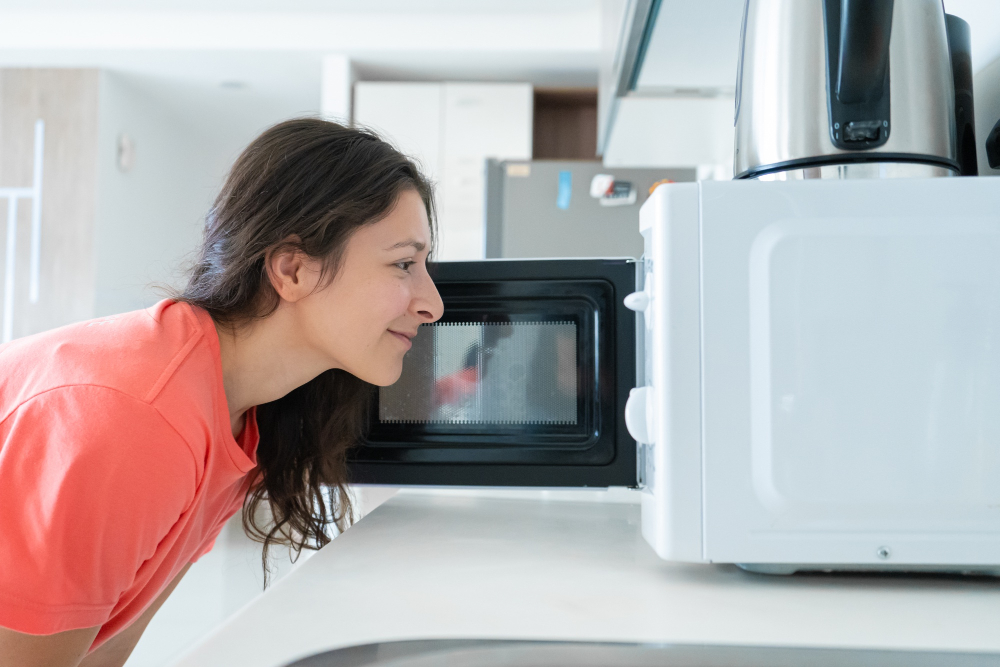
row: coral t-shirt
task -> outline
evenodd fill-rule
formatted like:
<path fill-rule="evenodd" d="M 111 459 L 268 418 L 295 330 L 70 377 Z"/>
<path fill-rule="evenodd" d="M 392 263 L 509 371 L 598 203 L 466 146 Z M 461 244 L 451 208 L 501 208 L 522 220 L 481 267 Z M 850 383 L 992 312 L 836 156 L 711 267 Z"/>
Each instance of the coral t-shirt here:
<path fill-rule="evenodd" d="M 101 625 L 91 650 L 128 626 L 150 605 L 184 567 L 209 551 L 225 522 L 241 507 L 255 468 L 258 437 L 254 408 L 249 411 L 242 434 L 234 440 L 224 389 L 218 335 L 207 311 L 165 299 L 151 308 L 67 326 L 0 345 L 0 626 L 30 634 L 45 634 Z"/>

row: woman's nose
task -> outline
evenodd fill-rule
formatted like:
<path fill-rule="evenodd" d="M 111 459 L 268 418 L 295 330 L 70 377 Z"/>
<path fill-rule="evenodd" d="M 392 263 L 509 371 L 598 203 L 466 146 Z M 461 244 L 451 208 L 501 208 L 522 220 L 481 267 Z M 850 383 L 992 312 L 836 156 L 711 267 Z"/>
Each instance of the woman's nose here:
<path fill-rule="evenodd" d="M 418 314 L 426 322 L 434 322 L 441 318 L 444 307 L 442 299 L 432 279 L 425 273 L 418 289 L 414 304 Z"/>

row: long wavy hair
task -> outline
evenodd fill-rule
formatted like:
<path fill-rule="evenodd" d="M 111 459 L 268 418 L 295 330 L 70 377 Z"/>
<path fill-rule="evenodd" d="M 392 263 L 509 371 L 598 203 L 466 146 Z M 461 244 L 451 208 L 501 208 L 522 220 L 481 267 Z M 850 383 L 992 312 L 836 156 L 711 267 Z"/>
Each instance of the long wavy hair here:
<path fill-rule="evenodd" d="M 281 302 L 265 271 L 265 260 L 278 250 L 295 249 L 322 261 L 321 289 L 335 278 L 348 240 L 355 231 L 387 216 L 402 191 L 413 189 L 423 198 L 434 239 L 434 203 L 431 185 L 412 161 L 371 131 L 305 117 L 276 124 L 253 141 L 236 160 L 206 220 L 204 239 L 185 289 L 172 298 L 206 310 L 217 324 L 235 333 L 272 314 Z M 374 387 L 341 369 L 329 370 L 277 400 L 256 407 L 260 441 L 257 453 L 258 466 L 250 482 L 242 513 L 244 531 L 263 546 L 262 561 L 266 585 L 268 574 L 268 551 L 271 544 L 289 545 L 296 559 L 303 548 L 317 549 L 328 543 L 331 526 L 343 531 L 352 519 L 351 499 L 347 491 L 346 451 L 362 437 Z"/>

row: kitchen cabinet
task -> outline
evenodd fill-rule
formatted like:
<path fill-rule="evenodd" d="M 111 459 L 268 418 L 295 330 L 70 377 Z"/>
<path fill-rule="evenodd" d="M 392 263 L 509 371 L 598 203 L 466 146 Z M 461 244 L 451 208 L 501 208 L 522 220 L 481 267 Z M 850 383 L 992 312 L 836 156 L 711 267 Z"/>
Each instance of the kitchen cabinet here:
<path fill-rule="evenodd" d="M 354 122 L 375 129 L 409 155 L 416 158 L 436 185 L 438 220 L 438 260 L 480 259 L 485 256 L 484 218 L 485 214 L 485 162 L 487 158 L 512 159 L 530 159 L 532 140 L 532 88 L 530 84 L 511 83 L 454 83 L 360 82 L 355 85 Z"/>
<path fill-rule="evenodd" d="M 386 137 L 401 151 L 417 160 L 420 166 L 430 178 L 437 180 L 441 172 L 442 136 L 442 106 L 441 83 L 408 83 L 359 83 L 355 86 L 354 109 L 354 122 L 359 125 L 370 127 Z"/>
<path fill-rule="evenodd" d="M 2 306 L 11 339 L 92 317 L 95 299 L 95 272 L 94 239 L 97 179 L 99 71 L 91 69 L 1 69 L 0 74 L 0 189 L 32 188 L 36 164 L 35 146 L 36 122 L 42 120 L 41 201 L 37 300 L 31 300 L 32 214 L 33 200 L 19 197 L 15 222 L 9 219 L 8 198 L 0 200 L 3 233 L 0 237 L 0 300 L 11 300 Z"/>

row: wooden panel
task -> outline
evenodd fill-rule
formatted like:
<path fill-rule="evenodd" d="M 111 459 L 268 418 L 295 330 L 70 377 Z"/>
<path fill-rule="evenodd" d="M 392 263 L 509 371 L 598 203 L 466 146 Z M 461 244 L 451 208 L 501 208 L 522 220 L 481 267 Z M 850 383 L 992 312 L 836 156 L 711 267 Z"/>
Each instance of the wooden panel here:
<path fill-rule="evenodd" d="M 578 159 L 593 160 L 597 155 L 597 90 L 586 89 L 582 90 L 535 90 L 534 102 L 533 159 Z"/>
<path fill-rule="evenodd" d="M 42 193 L 40 287 L 38 303 L 29 303 L 31 202 L 27 199 L 19 201 L 13 336 L 18 337 L 92 317 L 94 310 L 94 256 L 93 247 L 97 156 L 98 71 L 87 69 L 2 69 L 0 73 L 0 187 L 31 187 L 34 158 L 34 124 L 40 117 L 45 123 L 44 165 Z M 2 283 L 4 256 L 0 251 L 0 279 Z M 6 206 L 0 212 L 6 230 Z"/>

